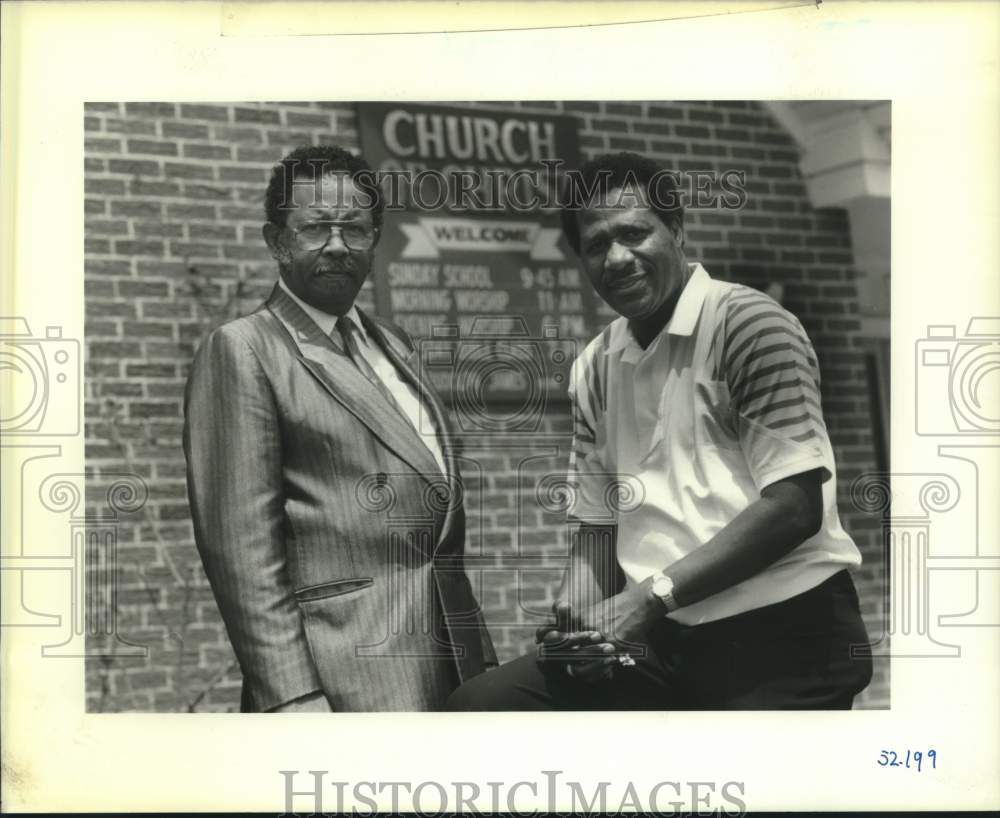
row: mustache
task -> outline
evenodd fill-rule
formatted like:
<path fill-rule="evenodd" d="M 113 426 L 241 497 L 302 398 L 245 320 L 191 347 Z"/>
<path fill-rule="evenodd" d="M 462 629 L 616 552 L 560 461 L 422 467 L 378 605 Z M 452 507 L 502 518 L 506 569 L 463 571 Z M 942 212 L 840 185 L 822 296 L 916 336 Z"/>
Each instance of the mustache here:
<path fill-rule="evenodd" d="M 319 265 L 313 268 L 313 273 L 324 274 L 342 273 L 349 274 L 354 274 L 356 267 L 350 263 L 340 263 L 338 264 L 329 264 Z"/>
<path fill-rule="evenodd" d="M 644 272 L 639 265 L 632 263 L 628 267 L 611 272 L 607 272 L 603 277 L 604 286 L 614 286 L 624 280 L 632 278 Z"/>

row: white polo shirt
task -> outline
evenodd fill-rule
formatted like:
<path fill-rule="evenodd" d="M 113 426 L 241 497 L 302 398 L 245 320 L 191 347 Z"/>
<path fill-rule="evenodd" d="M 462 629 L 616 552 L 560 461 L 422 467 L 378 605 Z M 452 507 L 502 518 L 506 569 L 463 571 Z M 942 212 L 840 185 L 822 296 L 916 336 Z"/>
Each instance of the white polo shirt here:
<path fill-rule="evenodd" d="M 571 517 L 586 523 L 618 525 L 618 559 L 630 583 L 639 583 L 706 543 L 759 496 L 762 489 L 777 480 L 817 468 L 824 469 L 822 529 L 758 575 L 670 615 L 675 620 L 692 626 L 780 602 L 816 586 L 844 567 L 861 563 L 860 552 L 840 523 L 836 505 L 835 463 L 821 411 L 818 368 L 813 348 L 797 319 L 766 295 L 746 286 L 714 280 L 696 263 L 669 322 L 645 351 L 637 344 L 624 317 L 618 318 L 587 346 L 573 366 L 569 391 L 574 415 L 574 434 L 568 481 L 577 488 Z"/>
<path fill-rule="evenodd" d="M 368 335 L 360 319 L 356 306 L 352 305 L 346 316 L 351 319 L 358 330 L 360 352 L 384 384 L 419 434 L 421 439 L 430 451 L 443 474 L 447 473 L 437 435 L 429 411 L 422 409 L 419 397 L 415 389 L 401 378 L 395 367 L 382 350 Z M 279 275 L 278 284 L 309 316 L 325 334 L 332 337 L 339 343 L 339 335 L 335 329 L 338 316 L 326 313 L 309 305 L 292 292 Z"/>

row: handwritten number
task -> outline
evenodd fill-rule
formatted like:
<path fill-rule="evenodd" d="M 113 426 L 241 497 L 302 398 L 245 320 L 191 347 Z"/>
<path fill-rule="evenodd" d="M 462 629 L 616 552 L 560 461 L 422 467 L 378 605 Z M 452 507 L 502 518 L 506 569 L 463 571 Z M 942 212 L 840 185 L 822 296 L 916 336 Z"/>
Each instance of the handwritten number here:
<path fill-rule="evenodd" d="M 880 750 L 877 762 L 878 766 L 903 767 L 910 769 L 915 768 L 918 772 L 922 771 L 922 765 L 925 758 L 931 761 L 932 769 L 936 769 L 937 754 L 935 749 L 930 749 L 925 752 L 912 750 L 907 750 L 903 761 L 895 750 Z"/>

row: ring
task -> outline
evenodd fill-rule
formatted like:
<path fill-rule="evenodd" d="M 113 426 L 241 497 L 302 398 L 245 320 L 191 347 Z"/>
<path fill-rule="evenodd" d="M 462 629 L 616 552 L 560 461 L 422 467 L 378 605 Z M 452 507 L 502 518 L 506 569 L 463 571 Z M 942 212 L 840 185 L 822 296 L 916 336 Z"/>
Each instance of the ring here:
<path fill-rule="evenodd" d="M 566 667 L 565 665 L 567 675 L 571 678 L 575 678 L 575 673 L 574 673 L 572 665 L 567 664 Z"/>

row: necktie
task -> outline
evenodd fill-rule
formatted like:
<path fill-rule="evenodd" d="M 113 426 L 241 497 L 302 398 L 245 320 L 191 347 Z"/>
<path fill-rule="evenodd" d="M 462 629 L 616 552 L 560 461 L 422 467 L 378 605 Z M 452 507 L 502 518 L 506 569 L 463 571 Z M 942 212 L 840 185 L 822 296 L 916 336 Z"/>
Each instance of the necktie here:
<path fill-rule="evenodd" d="M 359 328 L 348 316 L 342 316 L 337 320 L 336 329 L 343 342 L 344 351 L 358 369 L 379 391 L 393 408 L 416 430 L 414 422 L 398 403 L 392 393 L 361 352 L 358 341 Z M 426 392 L 425 388 L 418 378 L 409 376 L 408 366 L 393 353 L 390 346 L 384 346 L 384 351 L 389 360 L 406 380 L 414 385 L 419 399 L 426 410 L 431 412 L 431 416 L 437 429 L 444 429 L 442 418 L 438 416 L 435 403 Z M 441 456 L 445 463 L 442 467 L 445 474 L 450 476 L 450 470 L 448 464 L 451 454 L 444 438 L 439 438 Z"/>
<path fill-rule="evenodd" d="M 353 321 L 348 316 L 342 316 L 337 321 L 336 328 L 343 342 L 345 352 L 359 370 L 372 385 L 376 387 L 394 409 L 406 417 L 388 388 L 360 351 L 357 338 L 360 331 Z"/>

